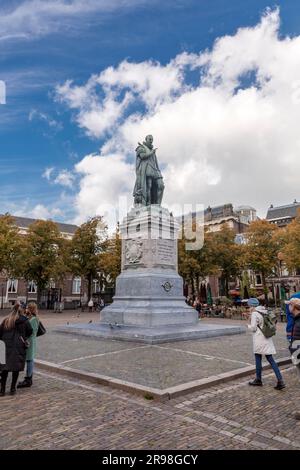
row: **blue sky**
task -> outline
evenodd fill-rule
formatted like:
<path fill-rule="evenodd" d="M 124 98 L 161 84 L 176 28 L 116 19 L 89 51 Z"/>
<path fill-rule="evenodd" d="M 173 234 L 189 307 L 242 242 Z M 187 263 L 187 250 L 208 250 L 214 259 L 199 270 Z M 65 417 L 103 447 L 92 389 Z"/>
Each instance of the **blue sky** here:
<path fill-rule="evenodd" d="M 139 63 L 151 60 L 159 62 L 163 66 L 182 53 L 195 54 L 213 47 L 216 38 L 235 34 L 238 28 L 252 27 L 258 24 L 266 8 L 280 6 L 280 37 L 300 35 L 300 3 L 294 0 L 277 1 L 251 0 L 244 2 L 237 0 L 190 0 L 138 1 L 93 2 L 50 0 L 51 9 L 42 9 L 39 0 L 0 0 L 0 79 L 6 82 L 7 90 L 6 105 L 0 105 L 0 212 L 24 213 L 24 215 L 50 216 L 58 220 L 76 220 L 77 211 L 74 201 L 82 183 L 78 174 L 74 175 L 74 167 L 83 160 L 86 155 L 97 152 L 108 139 L 109 132 L 115 132 L 115 127 L 101 135 L 91 135 L 82 125 L 78 125 L 77 110 L 57 98 L 56 87 L 64 84 L 68 80 L 73 80 L 73 85 L 83 86 L 93 74 L 99 74 L 111 66 L 116 68 L 123 61 Z M 212 200 L 201 200 L 204 204 L 228 202 L 229 193 L 223 195 L 221 185 L 216 188 L 218 195 Z M 57 178 L 64 169 L 73 173 L 72 179 Z M 185 80 L 193 84 L 198 78 L 191 69 Z M 258 204 L 263 211 L 263 201 L 251 201 L 248 194 L 247 200 L 250 205 Z M 233 204 L 246 203 L 245 198 L 235 198 Z M 69 4 L 70 10 L 58 9 L 65 3 Z M 86 216 L 94 215 L 87 204 Z M 46 167 L 51 169 L 48 178 L 44 176 Z M 279 196 L 277 202 L 283 204 L 290 201 L 281 200 Z M 140 103 L 130 104 L 139 110 Z M 100 176 L 99 182 L 106 177 L 105 173 Z M 266 200 L 266 207 L 272 201 Z"/>

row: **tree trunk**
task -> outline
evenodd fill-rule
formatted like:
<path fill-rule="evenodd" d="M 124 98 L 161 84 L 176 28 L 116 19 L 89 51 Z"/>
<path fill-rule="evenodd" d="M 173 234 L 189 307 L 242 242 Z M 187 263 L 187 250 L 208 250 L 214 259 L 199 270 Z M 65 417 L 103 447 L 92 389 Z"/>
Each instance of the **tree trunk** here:
<path fill-rule="evenodd" d="M 229 294 L 229 282 L 228 275 L 225 275 L 225 294 L 227 298 Z"/>
<path fill-rule="evenodd" d="M 266 307 L 267 305 L 268 307 L 269 302 L 268 297 L 268 291 L 267 287 L 266 282 L 265 274 L 262 273 L 262 282 L 264 294 Z"/>
<path fill-rule="evenodd" d="M 91 273 L 88 277 L 88 302 L 91 299 L 92 295 L 92 277 Z"/>
<path fill-rule="evenodd" d="M 198 297 L 199 295 L 199 275 L 196 275 L 196 293 Z"/>
<path fill-rule="evenodd" d="M 41 292 L 42 290 L 40 286 L 38 284 L 37 286 L 37 307 L 40 308 L 41 302 Z"/>
<path fill-rule="evenodd" d="M 194 297 L 195 291 L 194 283 L 194 279 L 192 276 L 191 281 L 191 289 L 192 297 Z"/>
<path fill-rule="evenodd" d="M 1 311 L 4 307 L 4 303 L 5 291 L 5 285 L 7 290 L 7 284 L 8 278 L 4 278 L 2 282 L 1 289 Z M 1 274 L 1 269 L 0 272 Z"/>

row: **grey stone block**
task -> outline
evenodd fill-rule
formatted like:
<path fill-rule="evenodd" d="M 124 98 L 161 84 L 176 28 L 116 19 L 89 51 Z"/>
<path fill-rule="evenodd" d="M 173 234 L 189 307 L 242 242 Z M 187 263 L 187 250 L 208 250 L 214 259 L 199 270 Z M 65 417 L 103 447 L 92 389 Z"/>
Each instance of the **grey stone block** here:
<path fill-rule="evenodd" d="M 210 324 L 201 324 L 201 320 L 197 325 L 172 325 L 168 325 L 157 327 L 148 327 L 130 326 L 124 325 L 119 327 L 115 326 L 111 327 L 105 324 L 71 324 L 66 326 L 56 327 L 55 332 L 75 334 L 83 336 L 89 336 L 119 340 L 138 342 L 150 344 L 156 344 L 175 341 L 180 341 L 194 339 L 204 339 L 212 337 L 245 333 L 247 329 L 237 326 L 229 326 Z"/>

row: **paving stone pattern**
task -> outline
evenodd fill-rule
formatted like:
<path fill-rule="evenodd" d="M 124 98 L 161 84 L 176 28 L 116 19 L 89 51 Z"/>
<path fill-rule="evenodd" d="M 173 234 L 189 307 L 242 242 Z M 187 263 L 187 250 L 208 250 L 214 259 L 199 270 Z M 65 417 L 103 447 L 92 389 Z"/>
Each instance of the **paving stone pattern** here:
<path fill-rule="evenodd" d="M 166 343 L 159 345 L 143 345 L 139 343 L 82 337 L 74 335 L 49 332 L 46 336 L 40 338 L 38 342 L 38 358 L 88 372 L 92 372 L 145 386 L 162 389 L 205 378 L 254 364 L 254 359 L 252 351 L 252 335 L 248 333 L 240 335 L 226 336 L 201 340 L 196 340 Z M 282 327 L 275 339 L 277 351 L 277 358 L 286 357 L 288 353 L 284 331 Z"/>
<path fill-rule="evenodd" d="M 83 382 L 67 379 L 52 373 L 38 372 L 35 376 L 33 388 L 20 391 L 15 397 L 5 396 L 0 399 L 0 449 L 148 449 L 159 450 L 185 449 L 300 449 L 300 424 L 294 420 L 293 415 L 295 400 L 295 391 L 299 392 L 299 381 L 292 366 L 283 371 L 288 388 L 280 392 L 273 390 L 274 379 L 272 374 L 265 375 L 264 387 L 251 389 L 245 380 L 235 381 L 162 403 L 157 403 L 106 387 L 87 384 Z"/>

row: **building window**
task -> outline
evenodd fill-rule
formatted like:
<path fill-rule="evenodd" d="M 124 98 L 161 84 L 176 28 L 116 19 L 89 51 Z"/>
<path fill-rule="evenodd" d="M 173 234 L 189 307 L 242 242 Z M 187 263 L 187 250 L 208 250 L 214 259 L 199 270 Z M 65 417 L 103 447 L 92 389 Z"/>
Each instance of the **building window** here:
<path fill-rule="evenodd" d="M 255 277 L 256 286 L 257 285 L 261 285 L 262 283 L 261 275 L 260 274 L 256 274 Z"/>
<path fill-rule="evenodd" d="M 72 293 L 75 294 L 80 294 L 81 290 L 81 278 L 79 277 L 77 277 L 73 279 L 72 289 Z"/>
<path fill-rule="evenodd" d="M 99 280 L 96 279 L 96 281 L 94 278 L 93 283 L 93 293 L 95 294 L 99 292 L 100 290 L 100 285 Z"/>
<path fill-rule="evenodd" d="M 48 287 L 51 289 L 55 289 L 55 281 L 51 280 L 50 281 Z"/>
<path fill-rule="evenodd" d="M 17 293 L 18 285 L 18 280 L 13 279 L 9 279 L 7 285 L 7 292 L 10 293 Z"/>
<path fill-rule="evenodd" d="M 37 293 L 37 286 L 35 282 L 34 281 L 30 281 L 28 285 L 28 293 L 35 294 Z"/>

